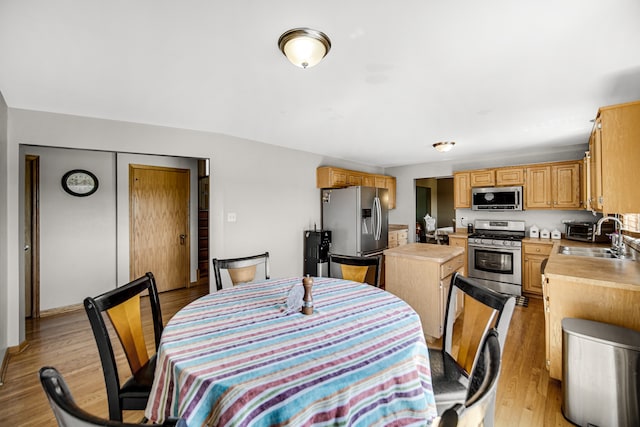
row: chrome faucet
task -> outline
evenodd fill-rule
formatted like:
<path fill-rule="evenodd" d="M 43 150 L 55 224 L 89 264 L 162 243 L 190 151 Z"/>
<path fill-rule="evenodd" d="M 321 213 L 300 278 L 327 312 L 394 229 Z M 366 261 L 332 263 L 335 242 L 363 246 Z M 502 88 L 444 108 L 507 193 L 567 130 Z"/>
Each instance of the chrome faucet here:
<path fill-rule="evenodd" d="M 624 252 L 625 246 L 623 236 L 618 232 L 623 230 L 623 223 L 616 217 L 607 216 L 598 220 L 596 227 L 595 235 L 601 235 L 601 226 L 605 221 L 610 220 L 616 222 L 618 225 L 618 230 L 610 235 L 612 244 L 611 250 L 615 253 L 619 253 Z"/>

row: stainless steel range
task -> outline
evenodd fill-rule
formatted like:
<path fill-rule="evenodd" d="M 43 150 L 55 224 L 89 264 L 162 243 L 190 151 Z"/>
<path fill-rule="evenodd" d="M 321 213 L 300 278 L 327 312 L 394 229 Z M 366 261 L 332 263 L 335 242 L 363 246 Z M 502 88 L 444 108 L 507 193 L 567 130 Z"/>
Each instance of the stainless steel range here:
<path fill-rule="evenodd" d="M 522 240 L 525 236 L 525 221 L 499 220 L 474 220 L 475 233 L 469 235 L 468 241 L 469 261 L 469 269 L 468 276 L 476 279 L 490 288 L 502 293 L 518 296 L 522 295 L 522 261 L 521 254 Z"/>

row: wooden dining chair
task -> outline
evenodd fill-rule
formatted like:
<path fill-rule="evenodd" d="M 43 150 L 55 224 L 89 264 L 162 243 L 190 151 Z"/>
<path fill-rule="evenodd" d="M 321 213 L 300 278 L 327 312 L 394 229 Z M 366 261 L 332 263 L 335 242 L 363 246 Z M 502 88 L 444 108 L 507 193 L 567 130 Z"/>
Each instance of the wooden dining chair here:
<path fill-rule="evenodd" d="M 261 254 L 250 256 L 237 258 L 221 259 L 214 258 L 212 261 L 217 290 L 221 290 L 223 286 L 220 270 L 227 269 L 233 285 L 249 282 L 254 280 L 256 272 L 256 267 L 261 264 L 264 264 L 265 275 L 265 279 L 270 279 L 269 262 L 269 251 Z"/>
<path fill-rule="evenodd" d="M 117 427 L 136 427 L 148 425 L 149 424 L 139 424 L 123 423 L 119 421 L 108 420 L 101 418 L 89 413 L 77 405 L 62 375 L 53 367 L 44 367 L 39 370 L 39 377 L 43 388 L 57 421 L 59 427 L 90 427 L 94 426 Z M 172 426 L 181 427 L 187 427 L 184 419 L 170 418 L 160 425 L 166 427 Z"/>
<path fill-rule="evenodd" d="M 481 346 L 477 363 L 470 376 L 470 386 L 465 402 L 456 404 L 446 410 L 442 413 L 438 427 L 475 427 L 484 426 L 487 413 L 495 398 L 501 367 L 501 350 L 497 330 L 491 329 L 485 337 Z"/>
<path fill-rule="evenodd" d="M 471 279 L 456 272 L 452 278 L 448 296 L 445 318 L 445 328 L 442 339 L 442 349 L 429 348 L 433 388 L 439 415 L 454 404 L 465 402 L 469 388 L 469 376 L 478 361 L 479 349 L 483 339 L 491 328 L 497 329 L 500 348 L 502 352 L 515 305 L 515 297 L 496 292 Z M 464 294 L 464 304 L 461 308 L 459 303 L 462 299 L 458 298 L 459 292 Z M 489 419 L 493 420 L 493 404 L 488 411 Z"/>
<path fill-rule="evenodd" d="M 374 278 L 370 284 L 380 288 L 380 283 L 381 255 L 365 257 L 349 256 L 343 255 L 329 254 L 329 276 L 362 283 L 366 283 L 368 273 L 372 268 Z M 340 265 L 340 276 L 335 270 L 334 264 Z"/>
<path fill-rule="evenodd" d="M 149 355 L 143 332 L 141 305 L 141 294 L 148 291 L 148 303 L 154 328 L 155 348 L 157 352 L 163 330 L 161 310 L 154 276 L 150 272 L 127 284 L 93 298 L 88 296 L 83 302 L 97 345 L 103 369 L 107 393 L 110 420 L 122 421 L 122 410 L 144 410 L 150 393 L 155 371 L 156 354 Z M 105 321 L 107 315 L 125 354 L 132 374 L 121 386 L 116 359 L 111 336 Z"/>

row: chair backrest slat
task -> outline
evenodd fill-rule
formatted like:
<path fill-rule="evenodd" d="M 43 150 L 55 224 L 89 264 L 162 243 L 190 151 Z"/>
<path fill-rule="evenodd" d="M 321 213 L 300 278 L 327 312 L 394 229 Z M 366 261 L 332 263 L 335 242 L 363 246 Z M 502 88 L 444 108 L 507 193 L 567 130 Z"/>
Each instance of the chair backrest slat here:
<path fill-rule="evenodd" d="M 256 268 L 259 264 L 264 264 L 265 275 L 265 279 L 270 279 L 269 260 L 269 251 L 261 254 L 251 256 L 236 258 L 222 259 L 214 258 L 212 261 L 217 290 L 223 289 L 223 282 L 221 274 L 221 270 L 227 270 L 232 281 L 233 285 L 249 282 L 255 280 Z"/>
<path fill-rule="evenodd" d="M 140 296 L 138 293 L 128 300 L 116 306 L 106 310 L 123 347 L 132 372 L 137 372 L 149 360 L 149 356 L 142 328 L 142 322 L 140 302 Z"/>
<path fill-rule="evenodd" d="M 374 275 L 371 285 L 378 287 L 380 286 L 381 255 L 361 257 L 333 254 L 329 254 L 329 277 L 341 277 L 335 275 L 335 270 L 332 274 L 332 267 L 334 263 L 340 265 L 340 271 L 343 279 L 364 283 L 367 278 L 370 269 L 373 269 Z"/>
<path fill-rule="evenodd" d="M 501 351 L 504 347 L 504 344 L 515 305 L 515 297 L 499 293 L 477 283 L 472 279 L 467 278 L 457 272 L 453 276 L 450 287 L 445 320 L 445 329 L 443 333 L 443 349 L 454 357 L 458 363 L 468 372 L 472 370 L 479 354 L 477 350 L 487 330 L 491 328 L 496 328 Z M 462 360 L 458 359 L 452 351 L 453 347 L 454 326 L 456 319 L 456 304 L 458 292 L 463 292 L 465 296 L 464 300 L 463 329 L 467 328 L 462 335 L 466 341 L 459 344 L 462 349 L 458 354 L 463 356 Z"/>

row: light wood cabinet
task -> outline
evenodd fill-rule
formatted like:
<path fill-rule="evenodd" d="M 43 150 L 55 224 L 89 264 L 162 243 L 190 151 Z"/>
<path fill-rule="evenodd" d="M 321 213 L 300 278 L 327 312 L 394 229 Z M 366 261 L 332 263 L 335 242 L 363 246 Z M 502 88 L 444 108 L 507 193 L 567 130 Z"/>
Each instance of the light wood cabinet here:
<path fill-rule="evenodd" d="M 454 208 L 471 208 L 471 197 L 470 172 L 455 172 L 454 175 Z"/>
<path fill-rule="evenodd" d="M 328 167 L 319 167 L 316 172 L 317 174 L 317 188 L 339 188 L 347 186 L 347 171 L 343 169 Z"/>
<path fill-rule="evenodd" d="M 581 173 L 582 160 L 576 160 L 576 161 L 526 166 L 525 209 L 570 209 L 574 210 L 579 209 L 583 206 L 581 195 Z"/>
<path fill-rule="evenodd" d="M 449 237 L 449 246 L 452 246 L 462 248 L 464 251 L 463 255 L 464 259 L 463 268 L 463 275 L 467 276 L 468 268 L 468 250 L 467 246 L 468 242 L 468 237 L 465 235 L 459 235 L 455 234 L 449 234 L 448 239 Z"/>
<path fill-rule="evenodd" d="M 611 268 L 612 273 L 610 281 L 599 281 L 577 278 L 571 275 L 546 274 L 545 293 L 545 304 L 549 315 L 544 317 L 547 321 L 546 332 L 547 364 L 550 377 L 562 381 L 562 327 L 561 323 L 563 318 L 579 318 L 601 322 L 636 330 L 640 330 L 640 293 L 637 289 L 637 285 L 629 286 L 614 283 L 618 279 L 615 268 Z"/>
<path fill-rule="evenodd" d="M 525 179 L 524 168 L 520 167 L 511 167 L 507 168 L 500 168 L 495 170 L 496 178 L 496 186 L 519 186 L 524 185 Z"/>
<path fill-rule="evenodd" d="M 397 226 L 389 225 L 388 240 L 388 248 L 393 248 L 399 246 L 406 245 L 408 242 L 408 227 L 404 228 L 397 228 Z"/>
<path fill-rule="evenodd" d="M 523 241 L 522 255 L 523 277 L 522 276 L 523 291 L 529 294 L 540 296 L 543 294 L 542 283 L 541 265 L 543 261 L 549 257 L 553 246 L 553 241 L 542 240 L 538 242 Z"/>
<path fill-rule="evenodd" d="M 388 191 L 388 208 L 393 210 L 396 206 L 396 177 L 386 176 L 384 178 L 384 186 Z"/>
<path fill-rule="evenodd" d="M 486 187 L 495 186 L 496 181 L 495 169 L 489 169 L 487 170 L 476 170 L 470 172 L 470 187 Z"/>
<path fill-rule="evenodd" d="M 317 182 L 317 188 L 341 188 L 351 186 L 365 186 L 379 188 L 384 188 L 388 190 L 388 208 L 393 210 L 396 206 L 396 178 L 391 176 L 379 175 L 333 167 L 324 166 L 317 168 L 316 174 Z"/>
<path fill-rule="evenodd" d="M 633 213 L 640 212 L 640 186 L 636 185 L 640 180 L 640 134 L 640 101 L 599 108 L 592 135 L 589 142 L 591 186 L 590 197 L 590 208 L 604 213 Z"/>
<path fill-rule="evenodd" d="M 359 186 L 363 185 L 363 175 L 358 173 L 348 172 L 347 175 L 347 186 Z"/>
<path fill-rule="evenodd" d="M 430 341 L 442 337 L 447 300 L 452 276 L 455 271 L 463 272 L 464 256 L 459 249 L 447 246 L 416 243 L 412 243 L 385 251 L 385 289 L 407 302 L 420 316 L 425 335 Z"/>

